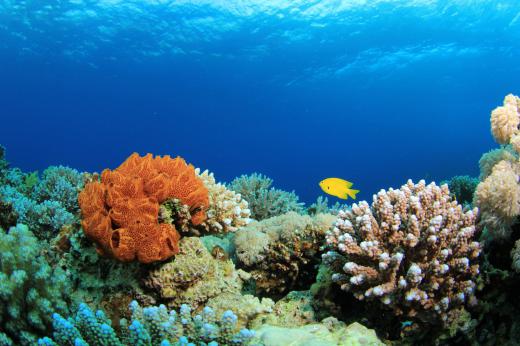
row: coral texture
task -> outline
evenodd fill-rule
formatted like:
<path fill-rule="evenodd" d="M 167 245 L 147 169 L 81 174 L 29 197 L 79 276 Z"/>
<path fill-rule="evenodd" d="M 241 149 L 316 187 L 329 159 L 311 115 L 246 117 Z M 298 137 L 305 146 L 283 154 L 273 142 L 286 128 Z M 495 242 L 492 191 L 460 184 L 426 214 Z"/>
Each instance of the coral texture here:
<path fill-rule="evenodd" d="M 227 189 L 225 185 L 216 182 L 214 175 L 206 170 L 200 174 L 200 170 L 196 169 L 197 175 L 201 178 L 209 193 L 209 207 L 206 213 L 207 218 L 199 227 L 204 229 L 208 233 L 234 232 L 239 228 L 247 225 L 251 220 L 250 218 L 251 214 L 247 201 L 243 199 L 241 195 L 231 190 Z"/>
<path fill-rule="evenodd" d="M 303 212 L 303 203 L 298 203 L 298 197 L 294 192 L 288 192 L 271 187 L 273 180 L 263 175 L 256 173 L 249 175 L 243 175 L 234 179 L 228 186 L 229 189 L 238 193 L 249 203 L 249 208 L 251 213 L 251 217 L 256 220 L 261 220 L 286 213 L 290 211 Z"/>
<path fill-rule="evenodd" d="M 233 262 L 226 259 L 222 260 L 214 259 L 198 237 L 183 237 L 180 242 L 180 252 L 174 259 L 149 272 L 148 276 L 145 280 L 145 284 L 159 293 L 161 297 L 166 301 L 169 307 L 176 308 L 185 303 L 190 304 L 195 310 L 207 304 L 208 300 L 226 292 L 236 293 L 241 291 L 242 283 L 240 276 L 240 271 L 236 271 Z"/>
<path fill-rule="evenodd" d="M 518 160 L 518 155 L 512 147 L 508 145 L 498 149 L 494 149 L 482 155 L 479 161 L 480 173 L 479 179 L 482 181 L 486 179 L 491 173 L 494 166 L 499 162 L 504 160 L 513 163 Z"/>
<path fill-rule="evenodd" d="M 480 245 L 476 240 L 475 225 L 478 209 L 463 212 L 462 207 L 451 198 L 447 184 L 440 187 L 432 183 L 427 186 L 422 179 L 417 185 L 410 180 L 398 190 L 382 190 L 375 196 L 371 208 L 366 201 L 351 205 L 353 209 L 339 213 L 335 226 L 327 233 L 326 242 L 331 251 L 324 254 L 324 259 L 335 271 L 333 278 L 344 290 L 352 292 L 357 299 L 378 301 L 393 311 L 395 315 L 424 322 L 447 322 L 450 310 L 467 303 L 474 304 L 475 279 L 479 272 L 477 261 L 480 251 Z"/>
<path fill-rule="evenodd" d="M 154 158 L 151 154 L 141 157 L 135 152 L 120 166 L 114 170 L 104 170 L 101 176 L 101 182 L 90 182 L 79 195 L 79 202 L 83 216 L 82 225 L 88 237 L 95 242 L 101 254 L 111 256 L 121 261 L 131 261 L 135 259 L 143 263 L 148 263 L 164 260 L 178 253 L 178 241 L 180 237 L 173 225 L 158 222 L 159 205 L 169 199 L 177 199 L 190 208 L 192 224 L 199 224 L 205 220 L 205 211 L 208 206 L 208 192 L 201 180 L 196 176 L 194 168 L 179 157 L 173 159 L 168 156 Z"/>
<path fill-rule="evenodd" d="M 479 184 L 479 179 L 475 178 L 466 175 L 464 176 L 456 176 L 452 177 L 449 181 L 445 182 L 441 182 L 441 186 L 445 183 L 448 184 L 449 189 L 451 193 L 455 198 L 458 202 L 464 206 L 469 206 L 472 202 L 474 193 L 478 184 Z"/>
<path fill-rule="evenodd" d="M 320 250 L 326 230 L 331 226 L 335 218 L 332 214 L 320 214 L 314 217 L 293 212 L 288 213 L 258 222 L 254 222 L 247 226 L 237 231 L 234 241 L 239 265 L 250 272 L 256 284 L 257 293 L 267 293 L 277 295 L 285 293 L 292 289 L 303 288 L 313 282 L 316 272 L 316 265 L 320 259 Z"/>
<path fill-rule="evenodd" d="M 510 142 L 513 136 L 517 134 L 519 130 L 520 120 L 520 99 L 516 96 L 509 94 L 505 98 L 502 106 L 498 107 L 491 112 L 491 131 L 496 141 L 501 144 L 506 144 Z"/>
<path fill-rule="evenodd" d="M 65 297 L 68 293 L 69 288 L 65 274 L 61 269 L 52 269 L 41 253 L 43 249 L 38 240 L 25 225 L 20 224 L 11 228 L 7 234 L 0 229 L 0 340 L 4 341 L 3 345 L 34 345 L 39 336 L 45 335 L 51 321 L 50 316 L 52 311 L 67 312 L 68 308 Z"/>
<path fill-rule="evenodd" d="M 120 321 L 121 330 L 118 334 L 111 326 L 112 322 L 101 309 L 94 313 L 85 303 L 80 304 L 75 317 L 66 319 L 57 313 L 52 314 L 54 331 L 52 338 L 46 337 L 38 341 L 38 345 L 45 346 L 63 346 L 67 345 L 84 346 L 110 345 L 115 346 L 165 346 L 176 345 L 181 346 L 196 345 L 248 345 L 256 333 L 247 329 L 237 330 L 237 316 L 230 310 L 224 312 L 219 319 L 211 308 L 207 307 L 202 310 L 201 314 L 192 316 L 191 309 L 188 305 L 182 305 L 178 313 L 174 310 L 168 311 L 164 305 L 141 308 L 137 302 L 133 301 L 129 304 L 132 315 L 130 324 L 124 319 Z"/>

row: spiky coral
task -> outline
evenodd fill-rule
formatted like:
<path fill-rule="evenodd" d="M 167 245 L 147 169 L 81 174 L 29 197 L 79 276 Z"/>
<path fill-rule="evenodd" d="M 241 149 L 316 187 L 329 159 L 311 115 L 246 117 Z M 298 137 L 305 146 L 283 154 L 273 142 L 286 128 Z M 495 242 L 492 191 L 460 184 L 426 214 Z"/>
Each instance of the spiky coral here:
<path fill-rule="evenodd" d="M 249 208 L 251 212 L 251 217 L 256 220 L 261 220 L 286 213 L 290 211 L 302 212 L 303 208 L 303 203 L 298 202 L 298 197 L 294 192 L 288 192 L 271 187 L 273 180 L 261 174 L 255 173 L 249 175 L 243 175 L 234 179 L 228 186 L 229 189 L 238 193 L 249 203 Z"/>
<path fill-rule="evenodd" d="M 100 182 L 90 182 L 79 195 L 79 201 L 83 217 L 82 225 L 88 237 L 95 242 L 101 254 L 108 255 L 122 261 L 131 261 L 135 259 L 143 263 L 148 263 L 164 260 L 178 253 L 178 245 L 179 235 L 172 224 L 158 222 L 159 205 L 169 199 L 176 198 L 189 207 L 193 224 L 200 224 L 205 218 L 205 211 L 208 206 L 208 193 L 201 180 L 196 177 L 193 166 L 189 165 L 180 157 L 173 159 L 168 156 L 153 158 L 151 154 L 141 157 L 135 152 L 123 164 L 113 171 L 107 169 L 103 171 Z"/>
<path fill-rule="evenodd" d="M 475 279 L 480 270 L 476 260 L 480 252 L 480 246 L 476 240 L 475 225 L 477 210 L 464 212 L 461 206 L 451 198 L 447 184 L 440 187 L 432 183 L 427 186 L 423 180 L 416 184 L 409 181 L 398 190 L 381 191 L 375 196 L 371 207 L 364 201 L 353 205 L 351 210 L 340 212 L 334 228 L 327 233 L 326 241 L 331 250 L 323 256 L 336 273 L 332 277 L 344 290 L 352 292 L 357 299 L 377 301 L 392 310 L 395 315 L 424 322 L 445 323 L 449 320 L 449 311 L 467 303 L 474 304 Z"/>
<path fill-rule="evenodd" d="M 247 329 L 238 330 L 236 325 L 237 316 L 230 310 L 223 313 L 220 319 L 216 317 L 215 312 L 209 307 L 204 308 L 201 314 L 192 317 L 191 308 L 187 305 L 182 305 L 179 312 L 174 310 L 168 311 L 164 305 L 141 308 L 135 300 L 130 305 L 132 320 L 130 324 L 125 320 L 121 320 L 121 331 L 119 335 L 111 326 L 111 322 L 100 309 L 94 313 L 86 304 L 80 304 L 77 314 L 74 318 L 65 319 L 57 313 L 53 313 L 53 325 L 54 329 L 53 338 L 46 337 L 39 340 L 38 344 L 42 346 L 82 346 L 86 345 L 139 346 L 195 345 L 217 345 L 217 341 L 223 345 L 248 345 L 254 336 L 254 332 Z"/>
<path fill-rule="evenodd" d="M 335 218 L 332 214 L 320 214 L 313 218 L 307 215 L 300 215 L 294 212 L 289 213 L 258 222 L 254 222 L 238 231 L 234 240 L 238 259 L 238 264 L 251 273 L 256 283 L 257 292 L 266 294 L 279 295 L 293 289 L 303 288 L 313 281 L 316 273 L 315 266 L 319 261 L 319 252 L 325 232 L 332 224 Z"/>
<path fill-rule="evenodd" d="M 65 314 L 68 308 L 65 298 L 68 290 L 67 280 L 62 270 L 51 268 L 41 253 L 42 249 L 37 239 L 27 227 L 21 224 L 10 229 L 7 234 L 0 230 L 0 340 L 4 340 L 5 345 L 34 345 L 38 337 L 45 334 L 50 324 L 50 315 L 54 310 Z"/>

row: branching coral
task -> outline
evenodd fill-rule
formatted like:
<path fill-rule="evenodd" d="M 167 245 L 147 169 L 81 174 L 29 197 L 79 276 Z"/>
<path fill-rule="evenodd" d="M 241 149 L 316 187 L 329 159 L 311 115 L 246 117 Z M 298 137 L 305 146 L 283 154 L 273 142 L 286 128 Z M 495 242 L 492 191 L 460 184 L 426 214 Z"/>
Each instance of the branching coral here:
<path fill-rule="evenodd" d="M 453 176 L 450 180 L 445 182 L 448 185 L 450 191 L 457 201 L 464 206 L 470 205 L 473 200 L 473 195 L 479 182 L 478 178 L 474 178 L 466 175 L 464 176 Z M 441 181 L 441 185 L 445 183 Z"/>
<path fill-rule="evenodd" d="M 286 213 L 290 211 L 302 212 L 303 208 L 303 203 L 298 203 L 298 196 L 293 192 L 288 192 L 271 187 L 273 180 L 263 175 L 256 173 L 249 175 L 243 175 L 234 179 L 228 186 L 229 189 L 238 193 L 249 203 L 249 208 L 251 212 L 251 217 L 256 220 L 261 220 Z"/>
<path fill-rule="evenodd" d="M 158 222 L 159 205 L 169 199 L 177 199 L 190 208 L 191 222 L 196 226 L 205 220 L 205 211 L 208 206 L 208 193 L 202 181 L 196 176 L 194 168 L 179 157 L 173 159 L 168 156 L 153 158 L 151 154 L 141 157 L 135 152 L 123 164 L 113 171 L 107 169 L 103 171 L 100 182 L 95 181 L 87 184 L 79 196 L 79 202 L 83 216 L 82 225 L 88 237 L 95 242 L 101 254 L 110 256 L 122 261 L 131 261 L 135 259 L 143 263 L 148 263 L 164 260 L 178 253 L 178 245 L 179 235 L 172 224 Z"/>
<path fill-rule="evenodd" d="M 251 273 L 256 283 L 256 289 L 258 293 L 279 295 L 288 292 L 289 290 L 303 288 L 313 282 L 316 272 L 315 266 L 319 261 L 319 252 L 325 232 L 332 224 L 335 218 L 332 214 L 320 214 L 313 218 L 307 215 L 300 215 L 294 212 L 289 213 L 258 222 L 254 222 L 238 231 L 234 240 L 239 265 Z"/>
<path fill-rule="evenodd" d="M 11 228 L 7 234 L 0 230 L 0 340 L 4 341 L 3 345 L 34 345 L 38 337 L 44 335 L 50 325 L 50 315 L 54 310 L 65 314 L 68 308 L 65 297 L 68 291 L 67 280 L 63 271 L 59 269 L 52 269 L 41 253 L 43 249 L 39 244 L 38 240 L 25 225 L 19 224 L 18 226 Z"/>
<path fill-rule="evenodd" d="M 241 195 L 233 191 L 227 189 L 225 185 L 216 182 L 214 175 L 206 170 L 201 173 L 197 168 L 196 173 L 201 178 L 209 192 L 209 207 L 206 213 L 208 218 L 198 227 L 203 229 L 208 233 L 212 233 L 233 232 L 249 223 L 251 214 L 247 201 L 243 199 Z"/>
<path fill-rule="evenodd" d="M 71 346 L 100 345 L 123 346 L 167 346 L 174 345 L 178 346 L 199 345 L 248 345 L 256 333 L 247 329 L 237 330 L 237 316 L 230 310 L 224 312 L 219 319 L 211 308 L 205 307 L 200 314 L 193 316 L 189 305 L 182 305 L 178 313 L 174 310 L 168 311 L 164 305 L 141 308 L 135 300 L 130 305 L 132 316 L 130 325 L 126 320 L 121 320 L 121 330 L 118 334 L 111 326 L 112 322 L 105 315 L 103 311 L 99 310 L 94 313 L 85 303 L 81 304 L 74 318 L 65 319 L 58 313 L 52 314 L 54 331 L 52 338 L 46 337 L 39 340 L 38 345 L 45 346 Z"/>
<path fill-rule="evenodd" d="M 77 195 L 83 184 L 83 177 L 77 170 L 62 166 L 56 167 L 52 166 L 44 171 L 41 181 L 36 174 L 25 174 L 17 169 L 7 169 L 4 173 L 4 183 L 0 188 L 0 194 L 5 202 L 9 203 L 18 216 L 18 221 L 28 225 L 39 239 L 49 239 L 56 235 L 62 227 L 76 222 L 75 215 L 78 210 Z"/>
<path fill-rule="evenodd" d="M 183 237 L 180 242 L 180 253 L 171 261 L 161 265 L 156 269 L 150 271 L 148 276 L 145 280 L 145 285 L 160 293 L 161 298 L 165 300 L 170 307 L 178 307 L 184 303 L 190 304 L 196 309 L 206 304 L 209 299 L 226 292 L 239 293 L 242 287 L 242 281 L 240 277 L 241 271 L 236 271 L 231 260 L 223 259 L 214 259 L 198 237 Z"/>
<path fill-rule="evenodd" d="M 324 254 L 324 259 L 335 271 L 333 278 L 344 290 L 352 292 L 357 299 L 377 301 L 393 311 L 395 315 L 420 321 L 447 322 L 450 310 L 460 307 L 465 303 L 474 304 L 475 279 L 479 272 L 477 261 L 481 248 L 476 239 L 475 222 L 477 215 L 477 209 L 464 212 L 462 207 L 451 198 L 447 184 L 440 187 L 433 183 L 426 185 L 424 181 L 414 184 L 410 180 L 398 190 L 382 190 L 375 196 L 371 207 L 364 201 L 353 205 L 351 210 L 341 211 L 334 227 L 327 233 L 326 242 L 331 251 Z"/>

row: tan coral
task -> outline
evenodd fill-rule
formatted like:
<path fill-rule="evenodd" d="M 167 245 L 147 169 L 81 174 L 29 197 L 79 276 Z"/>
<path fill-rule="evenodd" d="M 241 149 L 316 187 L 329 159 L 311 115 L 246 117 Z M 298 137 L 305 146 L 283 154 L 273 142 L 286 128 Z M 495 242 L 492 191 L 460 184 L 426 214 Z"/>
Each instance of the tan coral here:
<path fill-rule="evenodd" d="M 501 144 L 505 144 L 509 143 L 512 137 L 518 132 L 520 123 L 520 114 L 518 104 L 519 104 L 518 97 L 517 97 L 509 93 L 504 100 L 504 105 L 496 108 L 491 114 L 491 131 L 496 141 Z"/>
<path fill-rule="evenodd" d="M 482 212 L 489 211 L 502 217 L 508 219 L 512 219 L 520 214 L 520 194 L 519 177 L 518 173 L 519 168 L 518 163 L 513 163 L 503 160 L 494 166 L 491 175 L 478 185 L 476 192 L 476 204 L 480 207 Z"/>
<path fill-rule="evenodd" d="M 357 299 L 378 301 L 392 310 L 395 314 L 423 321 L 436 321 L 446 322 L 449 310 L 467 303 L 474 303 L 475 278 L 479 271 L 476 261 L 480 251 L 480 246 L 476 239 L 475 221 L 477 216 L 477 209 L 464 212 L 461 206 L 451 198 L 447 185 L 439 187 L 433 183 L 426 185 L 423 180 L 416 184 L 409 181 L 399 189 L 382 190 L 375 196 L 371 206 L 365 201 L 352 205 L 352 210 L 340 211 L 335 226 L 326 234 L 326 242 L 331 250 L 324 255 L 324 259 L 334 271 L 333 280 L 341 285 L 342 289 L 352 292 Z"/>
<path fill-rule="evenodd" d="M 178 308 L 182 304 L 190 304 L 195 310 L 204 306 L 209 299 L 225 293 L 240 293 L 242 287 L 241 270 L 236 270 L 231 260 L 218 260 L 213 258 L 200 239 L 196 237 L 183 237 L 179 243 L 180 251 L 174 259 L 151 271 L 144 281 L 146 286 L 158 292 L 170 308 Z"/>

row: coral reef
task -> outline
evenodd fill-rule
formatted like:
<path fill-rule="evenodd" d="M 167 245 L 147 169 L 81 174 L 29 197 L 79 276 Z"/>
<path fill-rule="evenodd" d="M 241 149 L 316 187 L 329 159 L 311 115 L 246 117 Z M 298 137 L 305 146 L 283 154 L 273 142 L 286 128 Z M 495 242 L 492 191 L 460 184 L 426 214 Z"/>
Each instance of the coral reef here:
<path fill-rule="evenodd" d="M 169 262 L 162 264 L 156 269 L 151 270 L 145 280 L 145 285 L 158 292 L 161 298 L 172 308 L 178 308 L 182 303 L 190 304 L 195 310 L 207 304 L 209 299 L 224 293 L 240 293 L 242 286 L 241 271 L 236 271 L 232 261 L 227 259 L 222 260 L 214 259 L 198 237 L 183 237 L 180 242 L 180 252 Z"/>
<path fill-rule="evenodd" d="M 275 296 L 287 293 L 289 290 L 303 288 L 310 285 L 314 279 L 316 272 L 316 266 L 320 259 L 320 247 L 323 241 L 325 232 L 332 224 L 335 217 L 329 214 L 320 214 L 313 217 L 298 214 L 294 212 L 290 212 L 283 215 L 277 216 L 258 222 L 254 222 L 236 232 L 234 240 L 239 266 L 250 272 L 255 282 L 257 293 Z"/>
<path fill-rule="evenodd" d="M 508 145 L 498 149 L 494 149 L 482 155 L 479 161 L 480 173 L 479 180 L 484 181 L 491 173 L 494 166 L 499 162 L 504 160 L 509 162 L 514 163 L 518 160 L 518 155 L 510 145 Z"/>
<path fill-rule="evenodd" d="M 153 158 L 151 154 L 141 157 L 135 152 L 123 164 L 113 171 L 107 169 L 103 171 L 100 182 L 90 182 L 79 195 L 79 202 L 83 216 L 82 225 L 88 237 L 96 243 L 99 252 L 122 261 L 131 261 L 135 259 L 143 263 L 165 260 L 178 253 L 178 241 L 180 237 L 173 225 L 157 222 L 160 204 L 174 197 L 190 208 L 191 222 L 196 225 L 204 221 L 208 202 L 208 192 L 201 180 L 196 176 L 194 168 L 179 157 L 173 159 L 168 156 Z"/>
<path fill-rule="evenodd" d="M 433 323 L 448 323 L 451 317 L 450 312 L 467 303 L 471 305 L 476 303 L 474 295 L 479 268 L 477 261 L 481 248 L 476 239 L 475 222 L 477 215 L 477 209 L 464 212 L 459 204 L 451 198 L 447 184 L 440 187 L 433 183 L 426 185 L 424 181 L 414 184 L 410 180 L 398 190 L 382 190 L 375 196 L 371 207 L 366 201 L 353 205 L 351 210 L 340 212 L 334 228 L 327 233 L 326 242 L 331 251 L 323 255 L 324 259 L 334 271 L 333 280 L 339 284 L 343 290 L 352 292 L 358 300 L 379 301 L 381 306 L 392 310 L 395 315 L 420 322 Z"/>
<path fill-rule="evenodd" d="M 247 329 L 238 330 L 236 325 L 237 316 L 230 310 L 224 312 L 219 319 L 213 310 L 208 307 L 204 308 L 200 314 L 192 316 L 191 309 L 188 305 L 181 305 L 179 312 L 174 310 L 168 311 L 164 305 L 146 307 L 142 308 L 137 302 L 130 302 L 131 318 L 130 323 L 123 319 L 120 323 L 121 330 L 118 334 L 111 326 L 112 321 L 106 317 L 103 311 L 99 310 L 94 313 L 86 304 L 81 303 L 74 318 L 65 319 L 60 314 L 54 313 L 52 317 L 54 332 L 52 338 L 48 337 L 39 340 L 38 344 L 44 346 L 89 345 L 140 346 L 199 345 L 248 345 L 256 333 Z"/>
<path fill-rule="evenodd" d="M 346 209 L 348 205 L 342 204 L 338 202 L 334 203 L 330 208 L 328 204 L 328 197 L 319 196 L 316 201 L 310 205 L 307 209 L 307 214 L 311 215 L 324 214 L 331 214 L 335 215 L 342 209 Z"/>
<path fill-rule="evenodd" d="M 42 254 L 43 249 L 38 240 L 25 225 L 20 224 L 10 229 L 7 234 L 0 230 L 0 344 L 5 345 L 34 345 L 38 337 L 45 335 L 50 324 L 50 314 L 54 311 L 66 314 L 68 309 L 67 298 L 69 289 L 64 272 L 60 268 L 52 269 Z"/>
<path fill-rule="evenodd" d="M 288 192 L 271 187 L 273 180 L 261 174 L 254 173 L 250 175 L 243 175 L 234 179 L 228 186 L 229 189 L 238 193 L 249 203 L 249 207 L 251 214 L 251 218 L 258 220 L 263 220 L 292 211 L 300 213 L 303 211 L 303 203 L 298 203 L 298 196 L 293 192 Z"/>

